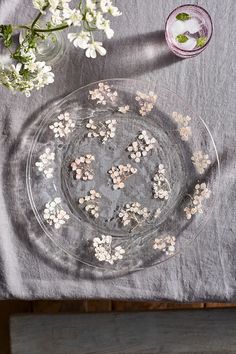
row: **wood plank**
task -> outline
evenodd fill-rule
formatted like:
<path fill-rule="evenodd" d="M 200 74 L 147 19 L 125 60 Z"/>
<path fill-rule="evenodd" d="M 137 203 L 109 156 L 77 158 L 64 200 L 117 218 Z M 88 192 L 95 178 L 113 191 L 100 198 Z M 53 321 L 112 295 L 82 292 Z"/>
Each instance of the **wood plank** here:
<path fill-rule="evenodd" d="M 23 301 L 3 300 L 5 301 L 0 301 L 0 353 L 3 354 L 10 354 L 10 346 L 9 325 L 9 321 L 10 315 L 20 313 L 30 313 L 32 309 L 32 306 L 30 301 Z"/>
<path fill-rule="evenodd" d="M 34 314 L 35 313 L 43 313 L 47 314 L 62 313 L 62 312 L 67 313 L 76 312 L 74 313 L 81 312 L 86 312 L 86 301 L 84 300 L 69 300 L 71 301 L 65 300 L 52 300 L 44 301 L 38 300 L 32 302 L 32 306 Z"/>
<path fill-rule="evenodd" d="M 185 309 L 203 309 L 204 307 L 204 303 L 178 303 L 172 302 L 170 303 L 166 303 L 166 309 L 169 310 L 176 309 L 180 310 Z"/>
<path fill-rule="evenodd" d="M 130 311 L 128 312 L 145 311 L 150 311 L 161 310 L 166 309 L 166 303 L 156 302 L 148 302 L 130 301 L 112 301 L 112 311 L 123 312 Z"/>
<path fill-rule="evenodd" d="M 149 302 L 127 301 L 112 301 L 112 310 L 120 312 L 129 311 L 152 311 L 161 310 L 182 309 L 197 309 L 204 308 L 204 303 L 177 303 L 173 302 L 169 303 L 165 302 L 166 303 L 160 302 L 156 302 L 151 301 Z"/>
<path fill-rule="evenodd" d="M 168 353 L 189 354 L 193 353 L 210 354 L 236 353 L 236 310 L 231 309 L 203 311 L 199 310 L 189 311 L 166 311 L 135 313 L 85 314 L 71 315 L 44 315 L 14 316 L 11 320 L 11 332 L 12 354 L 45 354 L 78 354 L 149 354 Z"/>
<path fill-rule="evenodd" d="M 205 303 L 205 307 L 208 308 L 234 308 L 236 307 L 236 303 Z"/>
<path fill-rule="evenodd" d="M 112 309 L 112 302 L 109 300 L 89 300 L 88 299 L 87 304 L 86 312 L 110 312 Z"/>

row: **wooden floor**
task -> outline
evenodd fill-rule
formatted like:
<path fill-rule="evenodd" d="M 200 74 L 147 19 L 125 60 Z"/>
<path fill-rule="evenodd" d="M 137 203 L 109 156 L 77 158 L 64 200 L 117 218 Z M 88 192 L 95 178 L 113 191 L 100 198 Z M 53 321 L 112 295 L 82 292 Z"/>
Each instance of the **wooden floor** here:
<path fill-rule="evenodd" d="M 197 303 L 187 304 L 171 303 L 149 302 L 138 302 L 116 301 L 101 301 L 96 300 L 82 301 L 77 300 L 71 301 L 67 301 L 63 300 L 59 301 L 22 301 L 13 300 L 9 301 L 0 301 L 0 342 L 1 354 L 10 354 L 9 345 L 9 317 L 13 314 L 27 313 L 44 314 L 71 313 L 101 312 L 122 311 L 132 312 L 133 311 L 145 311 L 166 310 L 170 310 L 177 309 L 175 310 L 188 309 L 201 309 L 203 310 L 211 308 L 221 308 L 236 307 L 236 304 L 216 303 Z"/>

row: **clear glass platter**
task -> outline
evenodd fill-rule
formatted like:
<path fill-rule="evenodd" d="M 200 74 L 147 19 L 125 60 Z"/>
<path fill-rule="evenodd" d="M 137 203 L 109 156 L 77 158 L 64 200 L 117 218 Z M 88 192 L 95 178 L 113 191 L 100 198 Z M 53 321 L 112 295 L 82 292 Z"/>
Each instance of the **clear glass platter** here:
<path fill-rule="evenodd" d="M 123 79 L 114 79 L 97 82 L 76 90 L 51 108 L 42 120 L 34 137 L 27 160 L 26 183 L 31 206 L 37 221 L 51 241 L 70 258 L 88 265 L 109 270 L 130 271 L 150 266 L 167 260 L 185 249 L 188 244 L 200 234 L 209 218 L 217 196 L 218 186 L 214 182 L 219 172 L 219 161 L 215 145 L 209 130 L 203 120 L 186 105 L 184 101 L 174 93 L 155 84 Z"/>

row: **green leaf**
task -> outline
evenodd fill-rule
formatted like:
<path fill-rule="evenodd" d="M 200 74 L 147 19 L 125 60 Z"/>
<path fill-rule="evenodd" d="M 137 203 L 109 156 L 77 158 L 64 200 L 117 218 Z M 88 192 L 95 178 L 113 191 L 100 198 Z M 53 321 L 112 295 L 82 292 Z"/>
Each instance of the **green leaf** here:
<path fill-rule="evenodd" d="M 190 19 L 191 17 L 189 14 L 185 13 L 179 13 L 176 17 L 177 20 L 185 21 Z"/>
<path fill-rule="evenodd" d="M 176 36 L 176 40 L 180 43 L 185 43 L 188 39 L 188 37 L 182 34 L 180 34 Z"/>
<path fill-rule="evenodd" d="M 12 26 L 10 25 L 1 25 L 0 28 L 0 38 L 3 38 L 3 40 L 5 47 L 10 47 L 12 43 Z"/>
<path fill-rule="evenodd" d="M 205 45 L 207 41 L 207 37 L 199 37 L 197 40 L 197 47 L 201 47 Z"/>

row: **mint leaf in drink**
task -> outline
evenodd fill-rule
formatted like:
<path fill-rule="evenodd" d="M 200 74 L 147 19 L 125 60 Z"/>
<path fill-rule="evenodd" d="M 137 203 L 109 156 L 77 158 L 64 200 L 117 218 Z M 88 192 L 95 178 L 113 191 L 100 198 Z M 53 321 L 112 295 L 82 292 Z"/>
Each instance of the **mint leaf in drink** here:
<path fill-rule="evenodd" d="M 176 17 L 177 20 L 185 21 L 190 19 L 191 17 L 189 14 L 185 13 L 179 13 Z"/>
<path fill-rule="evenodd" d="M 180 43 L 185 43 L 188 39 L 188 37 L 182 34 L 180 34 L 176 36 L 176 40 Z"/>
<path fill-rule="evenodd" d="M 207 41 L 207 37 L 199 37 L 197 40 L 197 47 L 201 47 L 205 45 Z"/>

